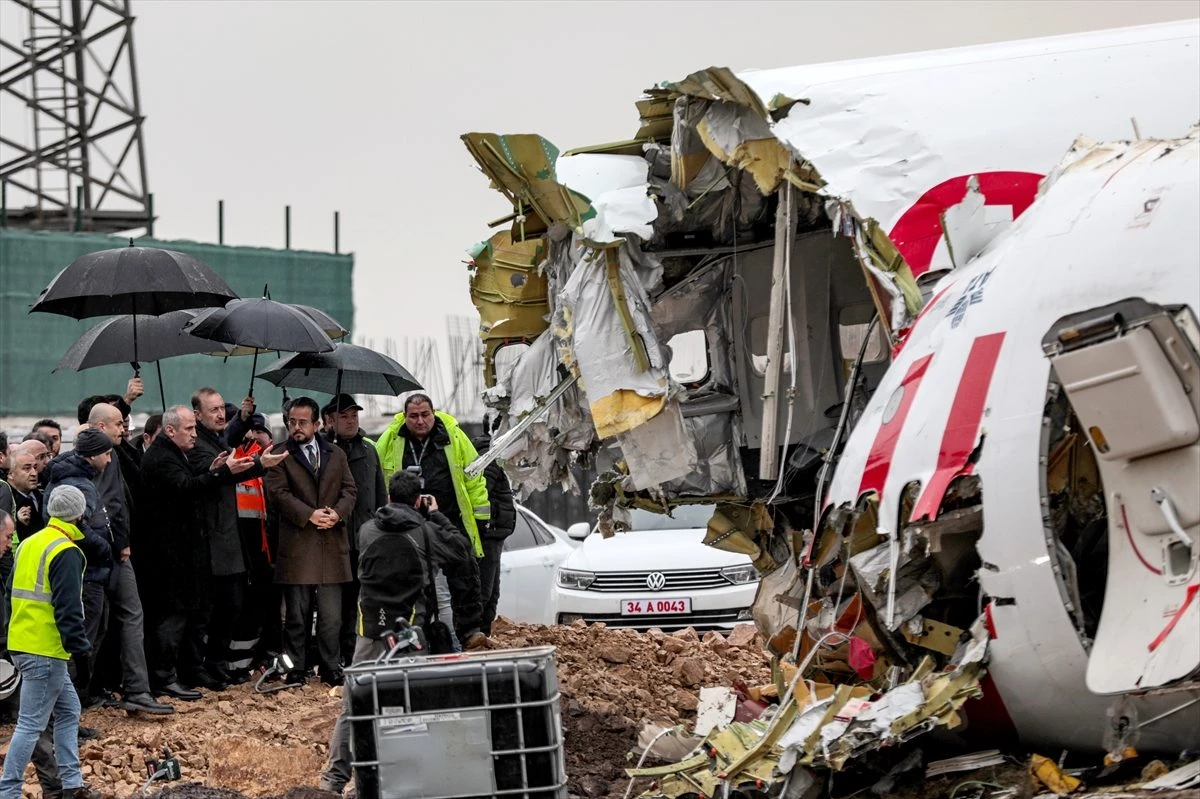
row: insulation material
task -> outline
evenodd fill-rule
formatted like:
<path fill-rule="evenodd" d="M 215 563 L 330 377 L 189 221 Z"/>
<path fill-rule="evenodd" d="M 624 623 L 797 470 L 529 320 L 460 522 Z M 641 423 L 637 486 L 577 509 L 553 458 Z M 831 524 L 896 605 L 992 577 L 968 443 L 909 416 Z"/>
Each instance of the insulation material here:
<path fill-rule="evenodd" d="M 575 268 L 559 296 L 555 334 L 559 342 L 560 355 L 566 354 L 569 359 L 568 367 L 581 375 L 598 437 L 608 438 L 630 431 L 649 421 L 666 408 L 670 383 L 666 362 L 649 314 L 650 301 L 633 261 L 627 254 L 628 246 L 621 246 L 615 276 L 622 293 L 620 300 L 614 294 L 609 278 L 610 268 L 603 256 L 586 259 Z M 642 349 L 648 368 L 639 369 L 636 349 Z M 627 328 L 622 317 L 622 309 L 628 314 L 633 329 Z M 671 434 L 671 426 L 665 424 L 663 433 Z"/>
<path fill-rule="evenodd" d="M 617 436 L 617 441 L 629 471 L 627 483 L 632 490 L 650 489 L 677 480 L 695 472 L 697 465 L 696 451 L 693 440 L 684 426 L 684 421 L 677 402 L 663 405 L 661 411 L 631 431 Z"/>
<path fill-rule="evenodd" d="M 631 233 L 645 240 L 650 239 L 653 231 L 652 224 L 658 214 L 655 203 L 647 194 L 648 163 L 640 156 L 589 154 L 560 157 L 555 166 L 560 182 L 589 199 L 597 215 L 581 224 L 580 233 L 587 242 L 610 243 L 619 240 L 619 234 Z"/>

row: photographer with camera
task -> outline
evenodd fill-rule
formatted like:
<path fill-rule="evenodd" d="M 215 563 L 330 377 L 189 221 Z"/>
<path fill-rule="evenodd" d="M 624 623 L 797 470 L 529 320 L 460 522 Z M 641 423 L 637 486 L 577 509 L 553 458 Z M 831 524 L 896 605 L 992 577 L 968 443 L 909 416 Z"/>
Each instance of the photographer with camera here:
<path fill-rule="evenodd" d="M 443 635 L 434 629 L 438 622 L 430 623 L 430 614 L 436 614 L 436 601 L 432 595 L 432 572 L 439 568 L 453 577 L 452 586 L 462 586 L 455 594 L 455 622 L 460 640 L 473 643 L 484 639 L 479 629 L 481 611 L 478 570 L 471 542 L 440 510 L 435 497 L 421 493 L 420 478 L 410 471 L 397 471 L 389 483 L 390 504 L 383 507 L 360 529 L 358 635 L 352 663 L 375 660 L 387 653 L 386 638 L 392 633 L 395 619 L 406 619 L 415 627 L 424 629 L 432 651 L 436 652 L 435 640 Z M 349 690 L 345 691 L 343 710 L 336 724 L 330 746 L 330 760 L 320 782 L 321 789 L 340 794 L 351 777 Z"/>

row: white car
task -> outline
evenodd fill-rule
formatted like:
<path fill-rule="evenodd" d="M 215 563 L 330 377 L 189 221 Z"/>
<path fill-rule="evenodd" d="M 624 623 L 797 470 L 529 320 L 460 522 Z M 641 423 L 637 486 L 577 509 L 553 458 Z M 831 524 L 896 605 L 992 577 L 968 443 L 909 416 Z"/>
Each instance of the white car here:
<path fill-rule="evenodd" d="M 636 509 L 632 510 L 631 530 L 606 539 L 583 524 L 571 525 L 567 534 L 584 541 L 568 558 L 559 570 L 556 587 L 556 621 L 566 624 L 581 619 L 614 627 L 673 630 L 691 626 L 699 630 L 729 628 L 752 619 L 750 610 L 760 578 L 747 555 L 722 551 L 703 544 L 707 523 L 712 513 L 712 506 L 684 506 L 674 509 L 673 517 Z"/>
<path fill-rule="evenodd" d="M 517 503 L 517 514 L 513 533 L 505 540 L 501 558 L 500 591 L 497 614 L 517 622 L 551 624 L 555 622 L 553 605 L 555 576 L 559 567 L 575 549 L 577 544 L 569 539 L 563 531 L 547 524 L 531 511 Z"/>

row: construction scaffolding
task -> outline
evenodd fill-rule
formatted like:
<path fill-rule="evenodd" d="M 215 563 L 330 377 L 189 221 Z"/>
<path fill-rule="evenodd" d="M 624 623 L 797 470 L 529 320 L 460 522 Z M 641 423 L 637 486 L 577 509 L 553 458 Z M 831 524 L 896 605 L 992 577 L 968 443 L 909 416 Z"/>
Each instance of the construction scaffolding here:
<path fill-rule="evenodd" d="M 46 230 L 112 233 L 144 228 L 153 236 L 153 203 L 148 188 L 141 107 L 129 0 L 4 0 L 0 5 L 0 217 L 0 224 Z"/>

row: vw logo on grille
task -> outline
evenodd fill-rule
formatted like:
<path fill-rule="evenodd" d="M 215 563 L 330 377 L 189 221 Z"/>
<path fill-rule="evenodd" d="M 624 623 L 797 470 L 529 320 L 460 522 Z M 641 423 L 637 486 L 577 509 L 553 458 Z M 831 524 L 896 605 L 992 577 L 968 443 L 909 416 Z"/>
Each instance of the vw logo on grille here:
<path fill-rule="evenodd" d="M 664 589 L 666 584 L 666 576 L 660 572 L 651 572 L 646 579 L 647 588 L 652 591 L 660 591 Z"/>

